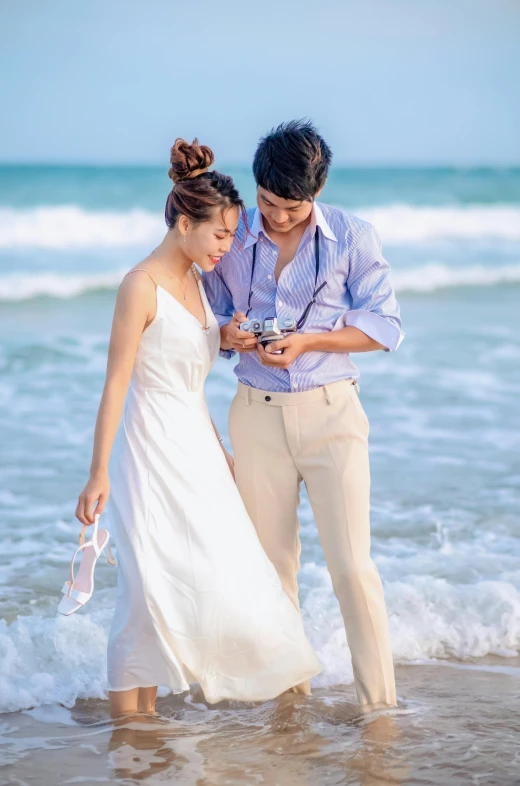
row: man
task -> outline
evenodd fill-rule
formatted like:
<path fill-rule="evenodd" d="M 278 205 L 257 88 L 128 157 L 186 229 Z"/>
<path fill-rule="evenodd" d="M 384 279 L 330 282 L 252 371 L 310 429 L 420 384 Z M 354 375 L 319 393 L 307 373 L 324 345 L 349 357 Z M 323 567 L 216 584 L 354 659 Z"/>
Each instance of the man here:
<path fill-rule="evenodd" d="M 236 482 L 266 553 L 276 567 L 285 590 L 297 608 L 300 546 L 297 514 L 300 482 L 305 482 L 335 592 L 344 620 L 359 701 L 364 711 L 396 705 L 395 684 L 386 610 L 380 576 L 370 556 L 368 422 L 358 398 L 358 371 L 349 353 L 396 349 L 402 339 L 399 309 L 389 279 L 389 267 L 382 255 L 379 238 L 371 225 L 344 211 L 315 201 L 325 184 L 332 153 L 311 122 L 295 121 L 280 125 L 259 142 L 252 167 L 257 185 L 257 209 L 248 212 L 248 228 L 241 226 L 232 249 L 205 279 L 207 295 L 221 327 L 221 354 L 230 358 L 238 351 L 238 391 L 230 409 L 229 432 L 234 451 Z M 238 329 L 246 318 L 295 317 L 299 330 L 264 348 L 253 334 Z M 298 690 L 308 694 L 310 686 L 303 684 Z"/>

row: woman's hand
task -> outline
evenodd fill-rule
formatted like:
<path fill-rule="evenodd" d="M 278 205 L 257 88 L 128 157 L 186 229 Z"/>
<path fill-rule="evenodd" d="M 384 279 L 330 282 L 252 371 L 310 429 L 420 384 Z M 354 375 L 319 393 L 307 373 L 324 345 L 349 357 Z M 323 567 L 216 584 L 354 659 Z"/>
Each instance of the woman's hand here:
<path fill-rule="evenodd" d="M 229 453 L 223 445 L 221 445 L 226 461 L 234 480 L 236 480 L 235 477 L 234 464 L 234 460 L 233 456 Z"/>
<path fill-rule="evenodd" d="M 101 515 L 108 500 L 110 491 L 110 486 L 108 472 L 101 472 L 103 473 L 92 474 L 84 489 L 80 495 L 75 513 L 78 520 L 83 524 L 90 525 L 94 523 L 94 516 L 97 514 Z M 94 506 L 97 501 L 97 504 L 94 511 Z"/>
<path fill-rule="evenodd" d="M 226 350 L 232 349 L 240 353 L 245 353 L 255 351 L 257 344 L 257 336 L 253 333 L 245 332 L 240 330 L 240 324 L 247 321 L 247 317 L 241 312 L 236 312 L 232 320 L 221 328 L 221 349 Z"/>

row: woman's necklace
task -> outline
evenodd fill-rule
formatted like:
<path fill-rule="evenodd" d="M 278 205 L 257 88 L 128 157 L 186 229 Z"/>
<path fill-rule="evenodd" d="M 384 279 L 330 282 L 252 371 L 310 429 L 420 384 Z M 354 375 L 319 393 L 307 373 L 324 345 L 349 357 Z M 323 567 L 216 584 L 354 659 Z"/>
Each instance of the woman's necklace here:
<path fill-rule="evenodd" d="M 181 281 L 174 276 L 169 273 L 166 268 L 163 264 L 161 260 L 159 260 L 162 267 L 168 277 L 176 282 L 181 290 L 182 291 Z M 183 298 L 185 302 L 187 299 L 187 291 L 189 279 L 189 273 L 192 269 L 191 267 L 186 276 L 186 283 L 184 289 Z"/>

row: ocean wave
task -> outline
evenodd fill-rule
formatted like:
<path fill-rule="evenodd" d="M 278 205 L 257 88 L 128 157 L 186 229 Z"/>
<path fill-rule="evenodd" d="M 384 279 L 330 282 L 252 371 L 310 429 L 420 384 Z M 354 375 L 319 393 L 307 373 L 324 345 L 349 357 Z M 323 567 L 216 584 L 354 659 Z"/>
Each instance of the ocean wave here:
<path fill-rule="evenodd" d="M 520 283 L 520 265 L 506 265 L 494 267 L 474 266 L 451 268 L 442 264 L 430 264 L 419 267 L 407 269 L 393 269 L 393 283 L 397 292 L 431 292 L 441 289 L 462 287 L 489 286 L 505 283 Z M 29 300 L 37 297 L 70 298 L 94 291 L 117 289 L 127 270 L 118 270 L 101 274 L 65 275 L 54 273 L 13 275 L 0 277 L 0 302 L 19 301 Z"/>
<path fill-rule="evenodd" d="M 425 575 L 408 576 L 406 581 L 385 581 L 385 596 L 388 612 L 394 662 L 403 664 L 450 660 L 466 661 L 487 656 L 515 657 L 520 649 L 520 592 L 511 582 L 496 580 L 481 581 L 475 584 L 453 584 L 446 580 Z M 338 604 L 333 595 L 331 581 L 325 566 L 307 565 L 303 567 L 304 575 L 312 570 L 314 587 L 303 605 L 303 617 L 310 623 L 307 627 L 309 637 L 321 660 L 324 669 L 314 682 L 321 686 L 342 682 L 351 683 L 353 678 L 344 627 Z"/>
<path fill-rule="evenodd" d="M 107 273 L 74 275 L 64 275 L 56 273 L 30 274 L 29 273 L 0 277 L 0 301 L 19 301 L 28 300 L 37 297 L 70 298 L 96 290 L 114 290 L 118 287 L 127 270 L 122 270 Z"/>
<path fill-rule="evenodd" d="M 383 241 L 392 244 L 414 244 L 434 241 L 499 239 L 509 241 L 520 241 L 520 206 L 495 204 L 491 205 L 418 206 L 403 204 L 360 208 L 355 213 L 375 226 Z"/>
<path fill-rule="evenodd" d="M 146 246 L 160 241 L 165 230 L 164 220 L 158 215 L 142 209 L 136 209 L 123 212 L 114 211 L 90 212 L 72 204 L 53 207 L 42 207 L 25 210 L 17 210 L 9 208 L 0 208 L 0 248 L 84 249 L 91 248 L 114 248 Z"/>
<path fill-rule="evenodd" d="M 429 264 L 420 267 L 403 270 L 393 269 L 392 276 L 394 287 L 399 292 L 430 292 L 441 289 L 462 287 L 489 286 L 505 283 L 520 283 L 520 265 L 505 265 L 493 267 L 488 267 L 481 265 L 454 268 L 441 264 Z"/>
<path fill-rule="evenodd" d="M 389 581 L 385 583 L 385 595 L 388 608 L 394 660 L 399 663 L 429 662 L 433 659 L 452 659 L 466 661 L 492 654 L 511 658 L 520 648 L 520 593 L 514 585 L 505 581 L 485 581 L 475 584 L 452 584 L 445 580 L 426 576 L 414 576 L 405 581 Z M 113 611 L 114 590 L 101 590 L 92 602 L 93 608 L 69 617 L 32 615 L 22 615 L 10 624 L 0 620 L 0 712 L 10 712 L 50 703 L 60 703 L 71 708 L 77 699 L 104 698 L 106 687 L 106 654 L 107 638 Z M 302 607 L 306 631 L 323 664 L 323 672 L 314 681 L 316 687 L 353 682 L 352 668 L 339 606 L 333 594 L 330 577 L 325 567 L 308 562 L 303 568 L 304 579 L 311 579 L 313 586 Z"/>
<path fill-rule="evenodd" d="M 24 210 L 0 207 L 0 248 L 82 249 L 101 248 L 147 247 L 158 242 L 165 230 L 164 221 L 160 215 L 143 209 L 124 211 L 89 211 L 74 205 L 46 206 Z M 407 204 L 395 204 L 370 207 L 361 207 L 353 212 L 374 224 L 386 244 L 414 244 L 434 241 L 500 239 L 506 241 L 520 241 L 520 205 L 489 205 L 419 206 Z"/>

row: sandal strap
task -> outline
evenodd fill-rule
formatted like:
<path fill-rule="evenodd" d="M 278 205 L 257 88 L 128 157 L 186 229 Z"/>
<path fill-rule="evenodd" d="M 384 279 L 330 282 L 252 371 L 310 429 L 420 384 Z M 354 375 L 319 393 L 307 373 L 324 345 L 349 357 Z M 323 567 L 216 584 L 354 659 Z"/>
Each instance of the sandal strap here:
<path fill-rule="evenodd" d="M 86 602 L 91 596 L 73 588 L 75 579 L 74 568 L 75 560 L 79 552 L 84 550 L 89 547 L 93 548 L 96 559 L 97 560 L 101 554 L 101 550 L 98 545 L 97 538 L 100 515 L 96 514 L 94 518 L 94 528 L 92 538 L 90 541 L 85 542 L 85 532 L 88 526 L 93 526 L 83 524 L 79 537 L 79 545 L 72 558 L 70 565 L 70 580 L 64 585 L 63 592 L 81 602 Z M 116 562 L 111 549 L 107 541 L 104 547 L 106 550 L 106 558 L 108 563 L 115 566 Z M 84 596 L 85 600 L 81 601 L 79 596 Z"/>
<path fill-rule="evenodd" d="M 100 517 L 97 513 L 94 517 L 93 534 L 91 540 L 92 545 L 94 548 L 94 552 L 97 558 L 99 557 L 100 553 L 97 543 L 98 526 Z M 79 542 L 80 546 L 85 546 L 85 534 L 87 527 L 92 525 L 83 524 L 79 537 Z"/>
<path fill-rule="evenodd" d="M 105 547 L 106 555 L 106 559 L 108 563 L 109 564 L 115 566 L 117 565 L 116 561 L 111 548 L 108 542 L 107 543 Z"/>
<path fill-rule="evenodd" d="M 72 558 L 70 565 L 70 585 L 73 586 L 75 578 L 74 571 L 74 564 L 78 553 L 88 547 L 93 547 L 96 559 L 99 557 L 100 553 L 97 543 L 98 525 L 100 516 L 97 513 L 94 518 L 94 531 L 91 541 L 85 542 L 85 532 L 87 528 L 87 525 L 83 524 L 79 537 L 79 546 L 76 550 Z"/>
<path fill-rule="evenodd" d="M 74 600 L 82 606 L 90 600 L 92 593 L 85 592 L 74 587 L 75 578 L 74 567 L 76 558 L 80 551 L 84 551 L 89 547 L 93 549 L 96 562 L 103 550 L 106 549 L 105 555 L 108 563 L 112 565 L 117 565 L 108 542 L 109 535 L 108 531 L 103 530 L 104 536 L 106 535 L 106 541 L 102 550 L 98 544 L 98 527 L 100 515 L 96 514 L 94 517 L 93 534 L 91 540 L 85 542 L 85 533 L 88 525 L 83 525 L 79 537 L 79 545 L 73 555 L 70 565 L 70 579 L 63 585 L 62 590 L 63 596 Z"/>
<path fill-rule="evenodd" d="M 79 552 L 82 551 L 91 545 L 90 543 L 84 543 L 78 547 L 74 553 L 70 565 L 70 585 L 72 586 L 74 582 L 75 578 L 74 571 L 74 566 L 75 560 Z"/>
<path fill-rule="evenodd" d="M 91 594 L 74 588 L 71 586 L 70 582 L 66 582 L 62 589 L 63 594 L 75 600 L 83 605 L 91 598 Z"/>
<path fill-rule="evenodd" d="M 100 515 L 96 514 L 94 521 L 94 532 L 92 538 L 92 545 L 97 558 L 101 555 L 97 544 L 98 522 L 99 524 Z M 105 554 L 108 564 L 116 566 L 117 564 L 110 546 L 108 542 L 105 546 L 106 554 Z M 79 539 L 80 546 L 90 545 L 90 541 L 85 544 L 85 533 L 88 526 L 93 526 L 84 524 L 80 532 Z"/>

